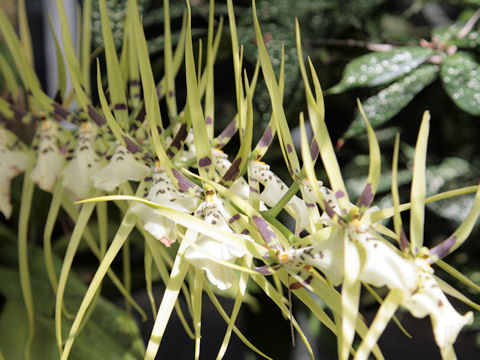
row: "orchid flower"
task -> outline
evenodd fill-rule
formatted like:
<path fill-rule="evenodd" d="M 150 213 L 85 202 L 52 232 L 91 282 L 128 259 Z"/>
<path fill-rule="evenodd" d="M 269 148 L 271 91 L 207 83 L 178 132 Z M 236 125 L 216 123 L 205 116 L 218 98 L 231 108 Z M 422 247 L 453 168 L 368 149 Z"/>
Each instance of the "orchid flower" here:
<path fill-rule="evenodd" d="M 145 177 L 149 170 L 147 166 L 138 162 L 132 154 L 123 146 L 119 145 L 116 149 L 114 154 L 111 158 L 109 163 L 104 167 L 94 172 L 90 178 L 96 188 L 110 192 L 116 188 L 121 184 L 129 180 L 134 181 L 140 181 Z"/>
<path fill-rule="evenodd" d="M 194 266 L 205 271 L 208 280 L 220 290 L 225 290 L 231 287 L 236 277 L 233 269 L 218 263 L 210 258 L 209 255 L 214 258 L 233 263 L 236 259 L 245 255 L 244 251 L 232 247 L 221 243 L 214 239 L 199 233 L 194 241 L 195 246 L 188 247 L 185 251 L 185 258 Z M 196 213 L 202 214 L 206 223 L 213 225 L 226 232 L 233 233 L 226 220 L 224 215 L 226 211 L 221 200 L 213 193 L 208 193 L 205 201 L 197 209 Z M 248 235 L 240 235 L 247 239 L 251 240 Z M 203 249 L 198 251 L 197 247 Z M 229 219 L 232 217 L 227 215 Z"/>
<path fill-rule="evenodd" d="M 10 192 L 11 182 L 14 177 L 26 170 L 29 160 L 29 156 L 28 152 L 19 150 L 11 150 L 8 145 L 6 131 L 0 128 L 0 210 L 6 218 L 10 218 L 12 211 L 12 207 L 10 199 Z"/>
<path fill-rule="evenodd" d="M 329 231 L 331 235 L 320 241 L 315 241 L 316 235 L 307 237 L 309 241 L 302 240 L 302 244 L 294 245 L 289 249 L 278 254 L 278 263 L 296 272 L 302 271 L 309 266 L 313 266 L 323 272 L 332 282 L 336 287 L 344 281 L 344 236 L 347 235 L 348 241 L 354 244 L 361 262 L 358 278 L 359 281 L 378 287 L 385 286 L 391 290 L 400 290 L 402 299 L 399 304 L 403 306 L 415 317 L 422 318 L 428 315 L 431 317 L 434 335 L 437 345 L 443 350 L 452 346 L 464 325 L 472 323 L 473 315 L 470 311 L 461 316 L 452 306 L 434 278 L 429 258 L 424 256 L 412 257 L 400 252 L 387 242 L 375 231 L 371 225 L 362 224 L 359 220 L 354 219 L 343 227 L 333 226 Z M 308 285 L 309 278 L 307 276 L 304 285 Z M 425 248 L 422 253 L 429 253 Z"/>
<path fill-rule="evenodd" d="M 79 200 L 87 197 L 92 184 L 91 175 L 100 167 L 100 159 L 94 148 L 94 142 L 96 134 L 94 127 L 89 122 L 84 122 L 82 125 L 78 135 L 78 142 L 73 154 L 67 157 L 68 164 L 63 170 L 63 180 L 62 185 L 73 193 Z"/>
<path fill-rule="evenodd" d="M 255 181 L 261 183 L 264 187 L 263 191 L 257 195 L 258 199 L 271 207 L 275 206 L 279 200 L 288 190 L 287 186 L 274 172 L 270 170 L 270 166 L 263 162 L 257 161 L 253 161 L 250 163 L 250 167 L 249 177 Z M 286 211 L 296 220 L 295 229 L 295 234 L 299 235 L 302 230 L 306 229 L 310 230 L 310 226 L 307 205 L 304 200 L 294 195 L 289 201 L 285 207 Z"/>
<path fill-rule="evenodd" d="M 51 190 L 57 179 L 63 166 L 64 161 L 64 157 L 57 144 L 58 125 L 51 120 L 43 120 L 40 126 L 39 133 L 39 139 L 37 161 L 31 175 L 32 180 L 44 191 L 51 191 Z"/>
<path fill-rule="evenodd" d="M 153 170 L 152 178 L 145 178 L 152 181 L 151 187 L 145 195 L 146 199 L 157 203 L 167 207 L 187 213 L 192 213 L 195 209 L 198 201 L 196 197 L 179 191 L 175 187 L 162 165 L 158 161 Z M 140 203 L 133 206 L 132 211 L 144 222 L 144 229 L 150 233 L 168 247 L 176 240 L 176 223 L 173 221 L 161 215 L 154 209 Z"/>

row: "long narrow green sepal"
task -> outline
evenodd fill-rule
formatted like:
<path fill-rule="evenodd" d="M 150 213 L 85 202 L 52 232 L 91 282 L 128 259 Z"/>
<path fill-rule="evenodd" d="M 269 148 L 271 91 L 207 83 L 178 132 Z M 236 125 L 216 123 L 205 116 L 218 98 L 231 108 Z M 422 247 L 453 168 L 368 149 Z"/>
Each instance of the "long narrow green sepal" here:
<path fill-rule="evenodd" d="M 339 346 L 339 359 L 343 360 L 347 360 L 348 358 L 355 334 L 358 312 L 360 296 L 361 283 L 358 277 L 360 272 L 361 260 L 355 244 L 349 239 L 347 234 L 345 234 L 344 245 L 344 272 L 345 274 L 342 286 L 342 321 L 341 325 L 342 331 L 341 335 L 338 340 Z"/>
<path fill-rule="evenodd" d="M 115 236 L 108 250 L 100 264 L 91 282 L 79 308 L 72 325 L 62 353 L 61 360 L 67 360 L 79 329 L 80 328 L 86 313 L 105 275 L 110 268 L 113 261 L 120 250 L 135 225 L 136 216 L 129 212 L 127 212 L 119 227 Z"/>
<path fill-rule="evenodd" d="M 403 299 L 403 292 L 399 289 L 392 289 L 389 293 L 380 307 L 367 333 L 357 351 L 353 360 L 367 360 L 373 348 L 376 344 L 379 338 L 390 321 Z"/>
<path fill-rule="evenodd" d="M 456 249 L 465 241 L 472 231 L 475 224 L 480 214 L 480 187 L 475 196 L 475 199 L 471 209 L 466 218 L 454 233 L 440 244 L 431 249 L 430 252 L 431 254 L 440 259 L 444 257 L 452 252 Z"/>
<path fill-rule="evenodd" d="M 379 144 L 374 132 L 359 100 L 357 100 L 358 107 L 366 126 L 368 136 L 370 159 L 368 176 L 366 185 L 360 198 L 357 204 L 360 208 L 361 212 L 365 211 L 370 205 L 376 193 L 381 173 L 381 160 Z"/>
<path fill-rule="evenodd" d="M 426 184 L 426 158 L 428 137 L 429 131 L 430 115 L 428 111 L 423 114 L 423 116 L 415 149 L 415 154 L 413 168 L 413 173 L 411 191 L 410 229 L 411 250 L 413 254 L 416 254 L 423 245 L 424 216 L 425 208 Z"/>
<path fill-rule="evenodd" d="M 62 265 L 62 266 L 58 282 L 55 305 L 55 331 L 58 347 L 61 355 L 63 345 L 62 334 L 61 330 L 62 316 L 63 298 L 69 273 L 73 262 L 73 259 L 77 250 L 85 228 L 95 207 L 95 204 L 85 204 L 82 208 L 69 242 Z"/>
<path fill-rule="evenodd" d="M 117 120 L 126 131 L 128 131 L 128 121 L 127 102 L 123 80 L 112 34 L 110 21 L 108 15 L 108 10 L 106 4 L 106 0 L 100 0 L 99 4 L 100 10 L 102 29 L 103 39 L 104 43 L 107 68 L 108 87 L 113 111 Z"/>
<path fill-rule="evenodd" d="M 20 278 L 20 283 L 24 302 L 27 313 L 28 325 L 28 333 L 26 342 L 24 355 L 26 360 L 31 359 L 31 348 L 35 333 L 34 314 L 34 307 L 28 260 L 28 227 L 34 189 L 34 183 L 30 176 L 33 165 L 33 154 L 31 154 L 28 167 L 24 177 L 22 192 L 21 208 L 20 209 L 18 229 L 18 262 Z"/>
<path fill-rule="evenodd" d="M 300 172 L 300 166 L 293 142 L 288 126 L 283 107 L 283 95 L 279 87 L 274 73 L 272 64 L 269 58 L 263 39 L 258 20 L 256 8 L 255 4 L 255 0 L 252 1 L 253 16 L 255 31 L 261 66 L 265 81 L 269 92 L 272 105 L 272 111 L 280 141 L 291 176 L 294 177 Z"/>
<path fill-rule="evenodd" d="M 195 231 L 188 229 L 177 253 L 165 291 L 163 295 L 162 301 L 158 310 L 154 325 L 148 343 L 144 360 L 154 360 L 156 356 L 171 313 L 177 300 L 178 295 L 189 267 L 189 264 L 184 255 L 185 250 L 190 243 L 194 240 Z"/>
<path fill-rule="evenodd" d="M 194 133 L 194 140 L 197 159 L 197 163 L 200 175 L 211 180 L 215 180 L 215 174 L 213 166 L 211 148 L 203 113 L 195 68 L 191 30 L 191 11 L 189 2 L 187 0 L 187 29 L 185 55 L 185 64 L 187 88 L 187 103 Z"/>

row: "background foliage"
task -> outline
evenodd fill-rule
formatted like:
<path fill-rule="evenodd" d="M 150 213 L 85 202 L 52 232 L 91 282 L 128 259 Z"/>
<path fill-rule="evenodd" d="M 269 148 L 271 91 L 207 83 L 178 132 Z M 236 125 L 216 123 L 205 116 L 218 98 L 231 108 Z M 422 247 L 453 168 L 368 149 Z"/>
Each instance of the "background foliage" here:
<path fill-rule="evenodd" d="M 474 24 L 470 34 L 458 40 L 455 35 L 474 14 L 480 4 L 479 0 L 422 1 L 354 0 L 334 1 L 284 0 L 270 1 L 264 0 L 257 3 L 258 12 L 268 51 L 273 64 L 278 68 L 283 44 L 285 53 L 285 107 L 292 129 L 298 122 L 296 115 L 305 102 L 295 49 L 294 17 L 298 17 L 302 32 L 304 53 L 312 58 L 325 89 L 333 88 L 325 98 L 327 123 L 333 139 L 338 141 L 338 155 L 350 194 L 359 196 L 369 160 L 363 154 L 367 153 L 365 134 L 359 130 L 355 98 L 361 99 L 381 141 L 384 170 L 389 169 L 392 159 L 384 154 L 392 154 L 394 136 L 398 130 L 401 134 L 401 168 L 409 169 L 413 158 L 413 147 L 422 112 L 426 109 L 430 110 L 432 118 L 427 175 L 427 195 L 477 182 L 480 175 L 480 145 L 477 139 L 480 132 L 479 106 L 470 105 L 470 98 L 479 94 L 480 72 L 478 63 L 480 52 L 480 27 Z M 443 59 L 441 64 L 420 64 L 388 81 L 367 83 L 359 81 L 347 86 L 341 79 L 353 75 L 364 75 L 365 56 L 371 56 L 373 50 L 385 50 L 389 45 L 406 46 L 419 57 L 429 57 L 432 53 L 419 45 L 422 38 L 430 42 L 436 37 L 442 44 L 458 46 L 459 52 Z M 216 76 L 217 127 L 224 129 L 236 107 L 229 34 L 224 32 L 215 71 L 226 76 Z M 470 196 L 429 205 L 426 224 L 427 246 L 432 246 L 443 234 L 451 232 L 465 216 L 473 201 Z M 245 334 L 256 343 L 264 344 L 266 352 L 279 359 L 291 351 L 288 323 L 280 322 L 278 335 L 270 344 L 259 329 L 254 306 L 244 312 Z M 140 2 L 154 68 L 162 67 L 163 25 L 162 9 L 158 7 L 159 1 L 145 0 Z M 239 41 L 244 47 L 244 60 L 252 72 L 257 58 L 257 51 L 249 1 L 235 1 Z M 479 236 L 478 228 L 467 244 L 449 261 L 480 286 L 480 247 L 475 240 Z M 256 127 L 264 128 L 268 119 L 270 102 L 265 84 L 259 84 L 254 97 Z M 193 2 L 193 36 L 206 41 L 208 2 L 200 0 Z M 125 0 L 106 1 L 110 10 L 116 46 L 121 44 Z M 183 1 L 171 1 L 171 10 L 174 42 L 178 34 L 185 5 Z M 103 56 L 98 8 L 96 4 L 92 17 L 92 39 L 98 55 Z M 268 302 L 259 298 L 264 323 L 274 326 L 279 313 L 268 314 Z M 79 274 L 88 274 L 97 264 L 86 254 L 76 269 Z M 141 255 L 132 252 L 133 279 L 142 279 Z M 328 338 L 315 323 L 310 325 L 320 345 L 328 350 Z M 389 176 L 387 170 L 378 189 L 384 192 L 383 203 L 389 204 Z M 18 213 L 7 222 L 2 219 L 2 233 L 9 234 L 15 229 Z M 480 325 L 480 320 L 472 324 L 465 351 L 472 351 L 472 339 Z M 216 16 L 226 17 L 226 2 L 217 1 Z M 410 172 L 406 169 L 398 175 L 400 184 L 410 184 Z M 282 164 L 281 153 L 268 153 L 270 164 Z M 10 305 L 14 297 L 3 288 L 3 309 Z M 12 196 L 18 210 L 20 186 L 15 182 Z M 66 237 L 59 236 L 55 250 L 62 254 Z M 40 227 L 44 220 L 39 213 L 31 230 Z M 366 308 L 375 303 L 365 295 L 363 302 Z M 383 57 L 388 60 L 388 53 L 383 51 L 375 54 L 376 59 Z M 142 289 L 145 285 L 134 280 L 132 287 Z M 456 98 L 459 88 L 468 94 Z M 477 294 L 469 293 L 473 301 L 480 300 Z M 462 358 L 461 339 L 457 355 Z M 65 228 L 70 230 L 72 225 L 65 220 Z M 181 95 L 187 89 L 176 88 Z M 282 167 L 274 170 L 282 176 Z M 111 298 L 116 296 L 114 290 L 110 289 Z M 64 229 L 56 229 L 57 234 L 62 234 Z M 358 65 L 348 67 L 353 60 Z M 447 81 L 452 74 L 455 79 Z"/>

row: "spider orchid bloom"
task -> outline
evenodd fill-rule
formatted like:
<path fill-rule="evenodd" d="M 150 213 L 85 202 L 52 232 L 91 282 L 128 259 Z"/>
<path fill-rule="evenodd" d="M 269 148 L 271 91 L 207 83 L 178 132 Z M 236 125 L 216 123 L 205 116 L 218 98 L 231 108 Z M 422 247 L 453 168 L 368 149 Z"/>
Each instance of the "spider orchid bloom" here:
<path fill-rule="evenodd" d="M 73 192 L 73 194 L 79 199 L 87 198 L 92 182 L 90 178 L 100 165 L 100 159 L 94 149 L 93 144 L 96 135 L 94 127 L 89 122 L 84 122 L 81 127 L 78 137 L 78 143 L 73 155 L 68 157 L 67 158 L 68 164 L 63 171 L 63 180 L 62 185 Z"/>
<path fill-rule="evenodd" d="M 94 172 L 90 177 L 95 187 L 101 190 L 111 192 L 121 184 L 129 180 L 136 181 L 140 181 L 145 177 L 149 170 L 147 166 L 138 162 L 132 154 L 123 146 L 119 145 L 116 149 L 114 154 L 111 158 L 109 163 L 104 167 Z"/>
<path fill-rule="evenodd" d="M 443 358 L 451 358 L 449 352 L 462 328 L 473 321 L 473 312 L 468 312 L 464 315 L 460 315 L 452 306 L 438 284 L 433 275 L 434 272 L 430 265 L 432 260 L 427 249 L 423 248 L 415 258 L 400 252 L 368 227 L 354 223 L 351 237 L 365 250 L 365 262 L 360 271 L 359 280 L 377 287 L 387 286 L 390 290 L 401 290 L 401 300 L 399 304 L 407 309 L 414 317 L 421 318 L 429 315 L 431 319 L 435 341 L 441 350 Z"/>
<path fill-rule="evenodd" d="M 278 176 L 270 170 L 270 166 L 260 161 L 252 161 L 249 166 L 251 167 L 249 174 L 250 179 L 257 181 L 264 186 L 263 191 L 258 195 L 258 199 L 270 207 L 274 207 L 277 203 L 288 190 L 288 188 Z M 295 234 L 299 235 L 301 231 L 305 229 L 309 229 L 310 225 L 307 205 L 305 201 L 296 196 L 293 196 L 285 207 L 287 211 L 295 220 Z"/>
<path fill-rule="evenodd" d="M 401 303 L 414 316 L 418 318 L 422 318 L 429 315 L 432 323 L 435 341 L 442 351 L 442 355 L 445 349 L 447 349 L 453 345 L 459 333 L 464 326 L 473 322 L 473 313 L 470 311 L 461 316 L 452 306 L 443 292 L 440 288 L 433 276 L 433 271 L 427 259 L 418 256 L 414 261 L 417 267 L 419 275 L 418 280 L 418 286 L 415 292 Z"/>
<path fill-rule="evenodd" d="M 151 179 L 145 178 L 152 181 L 152 185 L 148 192 L 144 196 L 146 199 L 164 206 L 187 213 L 192 213 L 196 208 L 198 201 L 196 197 L 188 194 L 182 193 L 176 189 L 162 165 L 157 161 Z M 144 229 L 153 235 L 157 239 L 162 242 L 165 246 L 170 247 L 171 244 L 176 241 L 176 223 L 162 215 L 159 212 L 144 204 L 138 203 L 133 206 L 132 211 L 144 222 Z"/>
<path fill-rule="evenodd" d="M 219 149 L 216 148 L 212 149 L 212 154 L 213 164 L 217 172 L 222 176 L 226 173 L 232 164 L 228 159 L 228 155 Z M 244 199 L 248 199 L 249 195 L 249 187 L 247 183 L 243 177 L 239 177 L 230 187 L 230 190 Z"/>
<path fill-rule="evenodd" d="M 310 241 L 302 240 L 302 244 L 292 246 L 292 248 L 278 254 L 278 263 L 295 271 L 302 271 L 307 266 L 312 266 L 322 271 L 332 282 L 336 287 L 344 281 L 344 237 L 346 233 L 350 242 L 355 245 L 362 263 L 358 277 L 359 281 L 378 287 L 386 286 L 390 290 L 401 290 L 401 304 L 415 317 L 420 318 L 430 315 L 435 339 L 437 344 L 442 350 L 452 346 L 462 328 L 473 321 L 473 314 L 469 312 L 462 316 L 454 309 L 441 289 L 433 276 L 433 270 L 429 263 L 428 250 L 424 249 L 419 253 L 427 256 L 420 255 L 415 258 L 407 257 L 383 239 L 371 226 L 363 224 L 356 218 L 343 225 L 334 225 L 329 236 L 325 240 L 315 241 L 315 234 L 306 238 Z M 308 284 L 307 276 L 304 285 Z"/>
<path fill-rule="evenodd" d="M 200 269 L 205 270 L 208 280 L 220 290 L 225 290 L 231 287 L 236 278 L 234 270 L 212 260 L 208 255 L 229 262 L 234 263 L 236 259 L 245 255 L 244 251 L 232 247 L 221 243 L 218 241 L 203 234 L 198 234 L 194 242 L 196 247 L 190 246 L 185 251 L 185 258 L 194 266 Z M 224 216 L 225 210 L 221 200 L 214 194 L 207 194 L 205 202 L 202 203 L 197 211 L 203 214 L 205 222 L 215 226 L 222 230 L 230 233 L 234 233 L 227 223 Z M 247 239 L 251 239 L 246 235 L 240 235 Z M 203 251 L 197 249 L 196 246 L 201 248 Z"/>
<path fill-rule="evenodd" d="M 0 210 L 7 219 L 11 216 L 12 208 L 10 197 L 10 192 L 11 182 L 14 177 L 22 172 L 27 168 L 29 160 L 29 154 L 26 152 L 18 150 L 11 150 L 7 145 L 7 136 L 4 131 L 0 129 Z"/>
<path fill-rule="evenodd" d="M 40 126 L 39 133 L 39 139 L 37 161 L 31 175 L 32 180 L 44 191 L 51 191 L 59 175 L 64 163 L 64 156 L 57 146 L 57 141 L 58 125 L 54 122 L 50 120 L 43 120 Z"/>

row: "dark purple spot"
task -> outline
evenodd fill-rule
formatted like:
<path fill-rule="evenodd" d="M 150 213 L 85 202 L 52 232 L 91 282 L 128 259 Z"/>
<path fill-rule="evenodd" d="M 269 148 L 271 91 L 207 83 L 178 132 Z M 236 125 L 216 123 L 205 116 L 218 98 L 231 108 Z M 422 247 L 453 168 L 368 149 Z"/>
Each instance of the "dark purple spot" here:
<path fill-rule="evenodd" d="M 319 148 L 317 143 L 315 139 L 314 139 L 311 144 L 310 149 L 310 155 L 313 161 L 315 161 L 319 154 Z"/>
<path fill-rule="evenodd" d="M 177 169 L 173 168 L 172 167 L 172 171 L 173 175 L 177 180 L 178 187 L 181 192 L 185 193 L 189 191 L 189 189 L 194 189 L 197 193 L 201 192 L 201 189 L 195 184 L 180 173 Z"/>
<path fill-rule="evenodd" d="M 336 198 L 339 199 L 345 196 L 344 192 L 342 190 L 338 190 L 335 194 Z"/>
<path fill-rule="evenodd" d="M 123 139 L 125 142 L 127 150 L 131 152 L 133 154 L 135 154 L 144 150 L 137 144 L 127 136 L 123 136 Z"/>
<path fill-rule="evenodd" d="M 399 244 L 402 251 L 404 251 L 408 248 L 409 244 L 409 242 L 404 231 L 403 226 L 401 229 L 400 240 Z"/>
<path fill-rule="evenodd" d="M 69 112 L 69 111 L 64 108 L 60 105 L 54 102 L 53 105 L 54 114 L 64 119 L 66 119 L 70 113 Z"/>
<path fill-rule="evenodd" d="M 291 153 L 292 152 L 292 148 L 290 144 L 287 144 L 287 149 L 288 153 Z"/>
<path fill-rule="evenodd" d="M 211 158 L 207 156 L 205 157 L 204 157 L 200 159 L 199 159 L 198 163 L 199 167 L 205 167 L 211 165 Z"/>
<path fill-rule="evenodd" d="M 87 105 L 88 110 L 88 114 L 93 121 L 98 125 L 96 126 L 102 127 L 106 122 L 105 118 L 97 112 L 93 106 L 89 104 L 90 105 Z"/>
<path fill-rule="evenodd" d="M 235 121 L 232 121 L 222 132 L 218 137 L 220 143 L 216 146 L 219 148 L 223 147 L 233 136 L 236 133 L 237 129 L 237 125 Z"/>
<path fill-rule="evenodd" d="M 449 254 L 450 250 L 456 243 L 457 236 L 453 235 L 452 235 L 441 243 L 430 250 L 431 255 L 436 255 L 440 260 L 444 257 Z"/>
<path fill-rule="evenodd" d="M 139 86 L 140 84 L 139 80 L 137 79 L 133 79 L 129 80 L 129 85 L 132 86 Z"/>
<path fill-rule="evenodd" d="M 249 235 L 250 233 L 248 229 L 243 229 L 245 230 L 242 230 L 241 234 L 245 235 Z"/>
<path fill-rule="evenodd" d="M 144 156 L 142 156 L 141 160 L 146 161 L 147 161 L 153 158 L 153 155 L 152 154 L 147 152 Z"/>
<path fill-rule="evenodd" d="M 240 167 L 242 160 L 242 158 L 238 158 L 234 160 L 230 167 L 224 175 L 222 180 L 229 181 L 234 181 L 237 177 L 240 171 L 239 165 Z"/>
<path fill-rule="evenodd" d="M 213 123 L 213 119 L 209 116 L 207 116 L 206 119 L 206 124 L 209 125 Z"/>
<path fill-rule="evenodd" d="M 259 267 L 255 267 L 254 270 L 262 274 L 263 275 L 271 275 L 272 273 L 271 268 L 267 265 L 266 265 Z"/>
<path fill-rule="evenodd" d="M 324 201 L 325 211 L 330 218 L 332 219 L 337 215 L 333 209 L 328 203 L 329 202 Z"/>
<path fill-rule="evenodd" d="M 145 103 L 142 103 L 142 106 L 137 114 L 136 118 L 134 118 L 138 121 L 142 122 L 145 118 L 146 114 Z"/>
<path fill-rule="evenodd" d="M 240 219 L 240 214 L 237 214 L 233 216 L 229 219 L 229 224 L 231 224 L 236 221 Z"/>
<path fill-rule="evenodd" d="M 174 93 L 171 89 L 169 92 L 169 97 L 172 98 L 173 98 L 175 94 Z"/>
<path fill-rule="evenodd" d="M 364 207 L 368 208 L 373 200 L 372 185 L 373 184 L 367 183 L 359 199 L 358 200 L 356 205 L 359 207 Z"/>
<path fill-rule="evenodd" d="M 271 230 L 269 225 L 266 220 L 265 220 L 261 217 L 257 216 L 253 216 L 252 219 L 254 222 L 266 243 L 270 248 L 277 249 L 281 249 L 281 247 L 274 232 Z"/>
<path fill-rule="evenodd" d="M 304 278 L 304 284 L 309 285 L 313 279 L 313 275 L 309 275 L 305 280 Z"/>
<path fill-rule="evenodd" d="M 265 130 L 265 131 L 258 143 L 258 146 L 263 147 L 268 147 L 271 143 L 273 137 L 272 133 L 272 129 L 269 125 Z"/>
<path fill-rule="evenodd" d="M 127 109 L 127 105 L 123 103 L 118 103 L 114 105 L 113 109 L 116 110 L 125 110 Z"/>

